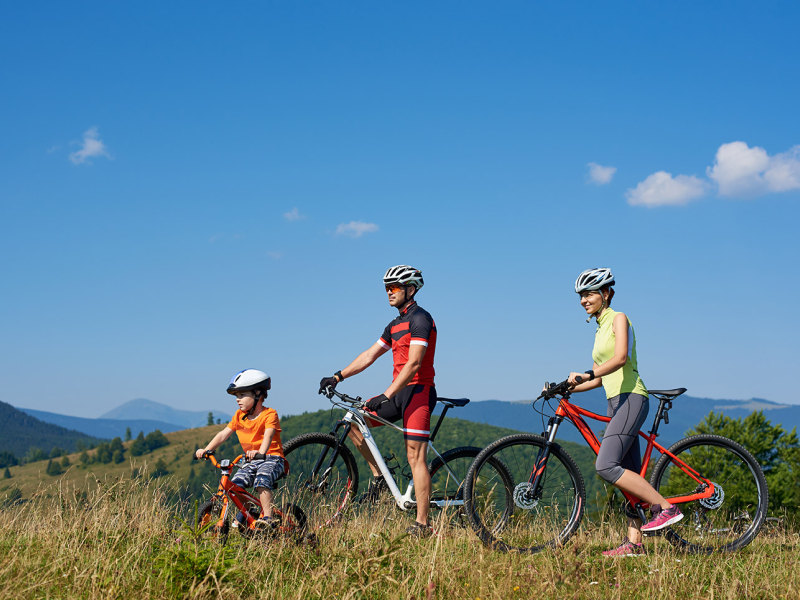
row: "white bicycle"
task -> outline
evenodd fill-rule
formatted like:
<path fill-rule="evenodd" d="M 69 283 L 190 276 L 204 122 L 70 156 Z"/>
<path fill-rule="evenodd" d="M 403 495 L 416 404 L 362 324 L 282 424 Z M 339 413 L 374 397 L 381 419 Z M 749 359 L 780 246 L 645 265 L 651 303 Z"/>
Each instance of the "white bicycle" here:
<path fill-rule="evenodd" d="M 284 447 L 284 454 L 291 467 L 289 475 L 283 480 L 279 492 L 282 496 L 281 502 L 292 502 L 303 510 L 307 518 L 306 526 L 311 531 L 325 526 L 342 517 L 358 491 L 359 475 L 355 457 L 345 443 L 352 426 L 357 427 L 364 437 L 367 447 L 375 460 L 398 509 L 407 511 L 416 509 L 413 478 L 409 482 L 405 492 L 401 491 L 393 476 L 399 467 L 388 467 L 366 421 L 366 416 L 402 433 L 402 428 L 375 415 L 366 413 L 363 407 L 365 403 L 360 397 L 352 398 L 329 387 L 325 393 L 333 405 L 345 409 L 346 413 L 329 434 L 319 432 L 303 434 L 288 441 Z M 444 408 L 430 436 L 428 450 L 435 455 L 429 466 L 432 482 L 430 500 L 430 508 L 449 509 L 466 524 L 469 518 L 464 511 L 463 485 L 470 466 L 482 449 L 470 446 L 455 448 L 440 454 L 432 444 L 449 409 L 466 406 L 468 399 L 437 398 Z M 495 468 L 497 478 L 512 487 L 513 478 L 508 468 L 498 458 L 489 468 Z"/>

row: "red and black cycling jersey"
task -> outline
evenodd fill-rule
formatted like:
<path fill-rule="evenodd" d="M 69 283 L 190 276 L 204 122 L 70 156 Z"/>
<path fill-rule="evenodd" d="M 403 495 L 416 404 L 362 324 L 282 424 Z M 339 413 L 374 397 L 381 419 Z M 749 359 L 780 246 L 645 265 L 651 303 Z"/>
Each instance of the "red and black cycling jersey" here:
<path fill-rule="evenodd" d="M 434 358 L 437 334 L 436 326 L 431 315 L 412 301 L 385 329 L 378 342 L 384 348 L 392 350 L 394 364 L 393 381 L 398 375 L 407 362 L 410 345 L 423 345 L 427 347 L 420 368 L 408 385 L 420 384 L 425 385 L 434 385 Z"/>

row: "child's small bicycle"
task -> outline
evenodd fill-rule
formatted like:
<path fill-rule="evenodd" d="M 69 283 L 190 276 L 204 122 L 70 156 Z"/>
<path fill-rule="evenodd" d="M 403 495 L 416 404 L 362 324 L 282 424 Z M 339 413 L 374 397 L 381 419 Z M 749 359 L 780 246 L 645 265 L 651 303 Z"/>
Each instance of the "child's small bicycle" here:
<path fill-rule="evenodd" d="M 218 491 L 198 508 L 197 520 L 201 528 L 205 528 L 216 519 L 216 524 L 206 529 L 223 544 L 227 543 L 227 538 L 232 525 L 244 538 L 265 537 L 273 537 L 278 535 L 291 536 L 299 538 L 305 530 L 306 517 L 301 508 L 293 504 L 287 504 L 280 508 L 273 507 L 273 526 L 258 520 L 262 511 L 260 500 L 243 488 L 231 481 L 230 476 L 234 466 L 240 466 L 247 462 L 244 455 L 237 456 L 233 461 L 225 459 L 218 462 L 212 452 L 205 452 L 202 459 L 211 461 L 214 466 L 222 471 Z M 231 503 L 240 511 L 234 520 L 228 512 Z M 255 460 L 265 459 L 265 454 L 255 454 Z"/>

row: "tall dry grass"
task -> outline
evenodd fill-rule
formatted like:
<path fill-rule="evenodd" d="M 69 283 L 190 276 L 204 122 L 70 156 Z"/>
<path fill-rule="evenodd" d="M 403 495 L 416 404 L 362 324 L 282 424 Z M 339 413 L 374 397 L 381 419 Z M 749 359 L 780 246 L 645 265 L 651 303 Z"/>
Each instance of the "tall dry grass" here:
<path fill-rule="evenodd" d="M 758 538 L 752 545 L 736 554 L 705 557 L 679 554 L 660 538 L 646 542 L 650 553 L 645 559 L 607 560 L 599 552 L 620 542 L 622 525 L 616 520 L 586 524 L 562 550 L 532 556 L 504 555 L 484 548 L 469 528 L 440 517 L 440 536 L 420 541 L 401 535 L 412 518 L 389 506 L 354 512 L 346 521 L 319 533 L 315 544 L 298 544 L 295 540 L 247 541 L 232 533 L 227 547 L 208 539 L 195 539 L 190 529 L 176 518 L 187 513 L 170 503 L 168 482 L 136 480 L 87 481 L 82 489 L 53 487 L 39 492 L 31 501 L 3 508 L 0 517 L 0 598 L 122 598 L 140 600 L 152 598 L 339 598 L 481 598 L 791 598 L 800 597 L 797 533 L 782 531 Z"/>

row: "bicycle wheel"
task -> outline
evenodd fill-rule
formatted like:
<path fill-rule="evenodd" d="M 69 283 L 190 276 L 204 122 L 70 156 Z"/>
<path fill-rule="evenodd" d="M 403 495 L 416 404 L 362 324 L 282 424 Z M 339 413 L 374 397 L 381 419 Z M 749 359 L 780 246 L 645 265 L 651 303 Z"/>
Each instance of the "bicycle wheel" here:
<path fill-rule="evenodd" d="M 429 470 L 431 477 L 431 502 L 438 501 L 452 501 L 463 502 L 466 477 L 470 467 L 480 453 L 482 449 L 475 447 L 460 447 L 447 451 L 433 460 L 429 465 Z M 513 489 L 513 478 L 508 468 L 497 457 L 492 457 L 487 465 L 487 474 L 492 468 L 495 472 L 492 476 L 495 480 L 503 482 L 509 489 Z M 468 526 L 469 518 L 465 506 L 461 504 L 442 508 L 442 513 L 450 516 L 453 523 Z"/>
<path fill-rule="evenodd" d="M 681 440 L 667 450 L 678 459 L 715 484 L 715 493 L 710 498 L 678 504 L 685 518 L 661 532 L 669 541 L 682 550 L 694 553 L 704 553 L 732 551 L 743 547 L 752 541 L 764 523 L 768 502 L 767 484 L 762 470 L 753 456 L 739 444 L 721 436 L 711 435 L 698 435 Z M 668 499 L 698 493 L 703 488 L 665 453 L 657 462 L 651 477 L 651 485 Z"/>
<path fill-rule="evenodd" d="M 485 545 L 506 552 L 534 553 L 547 548 L 554 548 L 566 542 L 579 526 L 585 506 L 585 489 L 582 475 L 574 461 L 558 444 L 550 444 L 550 453 L 543 472 L 540 490 L 532 490 L 529 482 L 539 457 L 547 442 L 540 436 L 528 434 L 514 434 L 494 442 L 480 453 L 470 468 L 465 484 L 466 509 L 470 517 L 472 527 Z M 508 469 L 512 477 L 511 483 L 507 484 L 498 477 L 493 461 L 498 462 Z"/>
<path fill-rule="evenodd" d="M 230 515 L 227 515 L 223 524 L 219 526 L 219 521 L 223 504 L 222 499 L 216 495 L 206 501 L 198 507 L 197 516 L 197 524 L 201 527 L 208 527 L 205 531 L 205 535 L 215 538 L 223 545 L 227 542 L 230 526 Z"/>
<path fill-rule="evenodd" d="M 358 488 L 358 470 L 352 453 L 345 445 L 337 446 L 337 439 L 332 435 L 320 433 L 310 433 L 293 438 L 284 447 L 285 457 L 290 467 L 289 475 L 282 479 L 276 495 L 276 504 L 293 504 L 305 514 L 307 528 L 313 531 L 330 523 L 340 515 Z"/>

